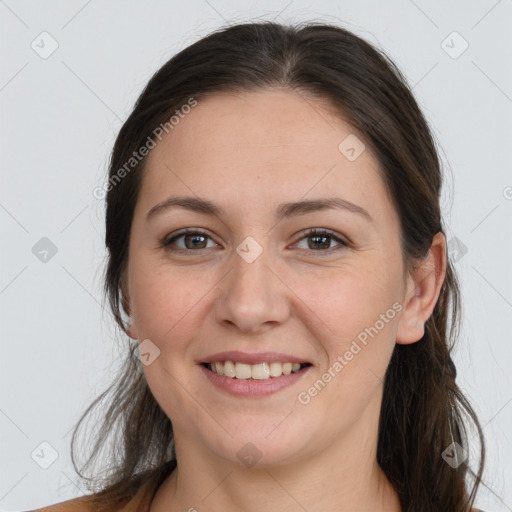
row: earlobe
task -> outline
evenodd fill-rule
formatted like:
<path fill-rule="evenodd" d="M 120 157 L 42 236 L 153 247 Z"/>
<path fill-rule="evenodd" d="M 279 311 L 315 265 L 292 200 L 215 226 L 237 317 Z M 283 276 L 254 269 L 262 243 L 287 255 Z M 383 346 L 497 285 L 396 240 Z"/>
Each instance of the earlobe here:
<path fill-rule="evenodd" d="M 131 338 L 135 340 L 138 339 L 138 335 L 137 330 L 134 325 L 133 319 L 131 318 L 132 314 L 130 303 L 130 297 L 127 291 L 127 277 L 124 273 L 120 280 L 120 303 L 124 314 L 128 319 L 124 329 L 126 334 Z"/>
<path fill-rule="evenodd" d="M 396 344 L 411 344 L 421 340 L 425 332 L 425 325 L 420 316 L 411 314 L 407 315 L 405 311 L 399 321 L 399 326 L 396 337 Z"/>
<path fill-rule="evenodd" d="M 123 298 L 122 305 L 122 309 L 127 318 L 124 322 L 125 326 L 124 331 L 130 338 L 134 339 L 138 339 L 138 334 L 135 324 L 134 326 L 134 321 L 131 315 L 131 309 L 125 298 Z"/>
<path fill-rule="evenodd" d="M 401 344 L 410 344 L 418 341 L 424 336 L 424 321 L 422 320 L 421 301 L 421 290 L 409 272 L 407 280 L 407 285 L 403 303 L 403 309 L 399 321 L 396 339 L 396 343 Z"/>
<path fill-rule="evenodd" d="M 131 318 L 126 328 L 126 334 L 131 338 L 135 340 L 138 339 L 137 331 L 133 323 L 133 321 Z"/>
<path fill-rule="evenodd" d="M 433 238 L 432 244 L 428 254 L 421 264 L 413 269 L 408 273 L 406 289 L 403 302 L 403 309 L 398 324 L 396 343 L 401 344 L 409 344 L 419 341 L 425 334 L 425 323 L 432 314 L 438 299 L 446 274 L 446 240 L 443 232 L 438 232 Z"/>

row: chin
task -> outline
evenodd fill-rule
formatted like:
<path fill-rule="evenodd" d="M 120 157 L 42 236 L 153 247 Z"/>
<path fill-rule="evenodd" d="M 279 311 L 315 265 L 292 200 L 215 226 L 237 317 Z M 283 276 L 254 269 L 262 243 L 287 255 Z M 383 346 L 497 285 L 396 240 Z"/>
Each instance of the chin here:
<path fill-rule="evenodd" d="M 226 434 L 212 445 L 211 437 L 207 442 L 210 446 L 212 452 L 229 462 L 248 468 L 268 468 L 292 463 L 306 456 L 306 451 L 313 449 L 308 441 L 309 436 L 305 436 L 303 431 L 292 432 L 293 428 L 284 429 L 283 425 L 287 420 L 277 427 L 278 423 L 273 419 L 267 422 L 259 421 L 257 426 L 247 428 L 246 420 L 236 427 L 232 425 L 231 431 L 233 438 Z"/>

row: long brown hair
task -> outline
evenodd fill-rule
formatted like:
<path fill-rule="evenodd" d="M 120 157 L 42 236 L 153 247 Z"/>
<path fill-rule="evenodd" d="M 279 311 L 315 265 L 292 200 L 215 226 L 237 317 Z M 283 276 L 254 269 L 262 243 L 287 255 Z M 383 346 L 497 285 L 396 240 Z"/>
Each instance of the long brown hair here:
<path fill-rule="evenodd" d="M 426 256 L 436 233 L 444 230 L 439 204 L 442 181 L 440 160 L 432 134 L 402 74 L 384 52 L 342 27 L 318 23 L 306 23 L 294 26 L 270 22 L 234 24 L 217 30 L 176 54 L 154 74 L 138 99 L 132 112 L 120 130 L 111 155 L 106 201 L 106 244 L 108 255 L 105 279 L 105 291 L 116 322 L 125 331 L 124 314 L 130 315 L 123 290 L 131 225 L 146 160 L 142 158 L 127 169 L 126 162 L 169 120 L 170 116 L 193 98 L 197 101 L 211 93 L 225 91 L 252 91 L 277 87 L 297 91 L 328 100 L 345 120 L 362 134 L 376 156 L 390 197 L 400 217 L 403 260 L 411 265 Z M 477 416 L 456 383 L 456 372 L 451 353 L 460 328 L 460 291 L 453 265 L 448 261 L 446 277 L 433 313 L 426 323 L 423 339 L 410 345 L 396 345 L 386 374 L 379 428 L 377 461 L 396 489 L 404 512 L 466 512 L 471 509 L 482 474 L 485 455 L 484 440 Z M 97 508 L 116 510 L 124 504 L 146 483 L 154 490 L 176 466 L 172 424 L 150 392 L 136 354 L 137 344 L 126 341 L 125 359 L 110 387 L 91 404 L 76 425 L 71 445 L 72 459 L 76 471 L 87 483 Z M 92 448 L 82 471 L 99 459 L 102 472 L 97 470 L 94 478 L 86 478 L 77 467 L 75 460 L 76 437 L 83 421 L 106 398 L 107 406 L 93 440 Z M 454 442 L 469 452 L 468 426 L 477 428 L 480 450 L 476 474 L 466 460 L 454 468 L 442 456 Z"/>

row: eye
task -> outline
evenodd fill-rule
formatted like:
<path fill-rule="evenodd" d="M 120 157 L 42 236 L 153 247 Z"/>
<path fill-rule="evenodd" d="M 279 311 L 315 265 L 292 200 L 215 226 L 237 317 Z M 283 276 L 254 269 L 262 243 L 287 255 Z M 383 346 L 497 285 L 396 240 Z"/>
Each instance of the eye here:
<path fill-rule="evenodd" d="M 331 252 L 345 247 L 349 247 L 349 243 L 329 231 L 320 229 L 312 228 L 306 232 L 302 238 L 299 241 L 311 239 L 312 243 L 307 242 L 307 249 L 313 249 L 313 252 Z M 337 247 L 326 247 L 331 244 L 332 240 L 336 241 L 340 245 Z"/>
<path fill-rule="evenodd" d="M 202 249 L 209 248 L 205 245 L 207 240 L 212 238 L 204 232 L 194 229 L 188 229 L 177 234 L 171 238 L 165 238 L 162 242 L 162 246 L 172 252 L 189 252 L 195 249 Z M 177 240 L 183 239 L 184 243 L 184 246 L 173 247 Z M 212 240 L 214 247 L 218 245 Z"/>
<path fill-rule="evenodd" d="M 207 233 L 193 228 L 189 228 L 171 237 L 167 237 L 162 241 L 161 245 L 169 251 L 177 253 L 185 253 L 197 250 L 210 248 L 218 246 Z M 323 253 L 338 250 L 344 247 L 349 247 L 350 244 L 327 230 L 312 228 L 305 233 L 299 241 L 310 239 L 314 241 L 311 243 L 307 243 L 307 249 L 313 249 L 313 252 L 319 252 Z M 333 240 L 340 245 L 337 247 L 328 247 Z M 184 246 L 176 246 L 179 239 L 183 239 Z M 208 238 L 212 241 L 214 245 L 207 248 L 207 242 Z"/>

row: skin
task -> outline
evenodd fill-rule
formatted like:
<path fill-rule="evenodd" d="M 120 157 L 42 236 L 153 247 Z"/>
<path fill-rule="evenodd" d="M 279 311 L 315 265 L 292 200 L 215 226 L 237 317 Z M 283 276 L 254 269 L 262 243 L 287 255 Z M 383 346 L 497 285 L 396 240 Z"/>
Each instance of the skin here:
<path fill-rule="evenodd" d="M 357 134 L 325 101 L 287 90 L 272 89 L 249 93 L 219 93 L 202 99 L 150 153 L 132 225 L 125 289 L 131 317 L 129 336 L 140 341 L 148 339 L 161 350 L 157 359 L 142 368 L 153 395 L 173 423 L 178 467 L 160 487 L 150 511 L 260 511 L 266 509 L 289 511 L 401 511 L 397 494 L 376 462 L 378 425 L 385 374 L 395 343 L 407 344 L 419 341 L 437 300 L 446 270 L 446 240 L 441 232 L 434 237 L 429 255 L 412 270 L 403 267 L 399 236 L 399 219 L 378 173 L 378 163 L 368 147 L 355 161 L 349 161 L 337 146 L 350 134 Z M 213 387 L 195 362 L 208 355 L 226 350 L 282 352 L 299 356 L 313 365 L 298 383 L 264 398 L 236 398 Z M 306 404 L 298 402 L 298 394 L 308 390 L 347 350 L 363 330 L 371 326 L 397 302 L 402 309 L 380 329 L 325 387 Z M 276 221 L 272 218 L 279 203 L 329 197 L 339 197 L 365 208 L 372 219 L 342 209 L 327 209 Z M 148 210 L 171 196 L 200 196 L 225 208 L 226 216 L 217 217 L 177 208 L 166 210 L 146 220 Z M 175 255 L 162 245 L 162 240 L 185 228 L 199 228 L 210 238 L 196 240 L 180 237 L 173 245 L 189 252 Z M 254 238 L 264 251 L 250 264 L 234 250 L 248 235 Z M 326 229 L 351 244 L 346 248 L 332 238 L 319 248 L 303 233 L 310 228 Z M 252 467 L 245 466 L 236 455 L 248 441 L 258 448 L 262 458 Z"/>

